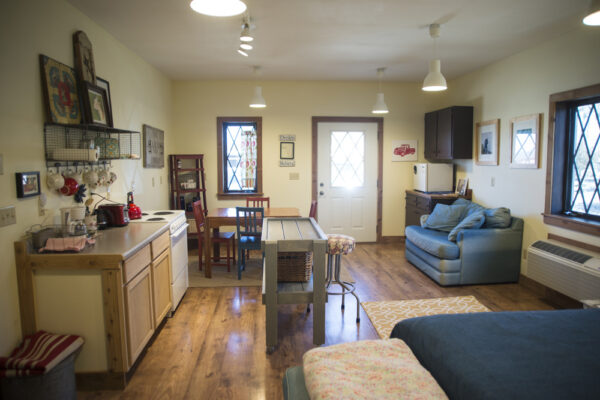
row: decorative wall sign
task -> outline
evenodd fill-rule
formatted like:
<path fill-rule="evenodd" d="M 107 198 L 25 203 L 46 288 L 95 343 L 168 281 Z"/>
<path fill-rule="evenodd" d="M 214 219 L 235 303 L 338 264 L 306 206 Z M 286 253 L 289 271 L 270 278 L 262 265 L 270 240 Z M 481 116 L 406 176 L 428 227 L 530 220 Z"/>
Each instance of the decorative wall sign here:
<path fill-rule="evenodd" d="M 107 94 L 105 89 L 99 87 L 88 82 L 84 82 L 85 92 L 83 96 L 84 109 L 85 113 L 85 120 L 87 123 L 107 126 L 112 128 L 112 116 L 109 111 Z"/>
<path fill-rule="evenodd" d="M 476 147 L 477 151 L 476 158 L 476 164 L 481 165 L 498 165 L 499 161 L 499 128 L 500 120 L 498 119 L 481 122 L 476 124 Z"/>
<path fill-rule="evenodd" d="M 15 173 L 17 194 L 17 198 L 25 198 L 40 195 L 40 174 L 38 170 L 34 172 L 29 172 Z"/>
<path fill-rule="evenodd" d="M 280 142 L 295 142 L 296 138 L 296 135 L 280 135 L 279 138 Z"/>
<path fill-rule="evenodd" d="M 280 159 L 294 159 L 294 150 L 295 146 L 294 142 L 280 142 Z"/>
<path fill-rule="evenodd" d="M 43 94 L 46 108 L 46 121 L 50 123 L 75 124 L 81 123 L 82 115 L 75 71 L 70 67 L 44 55 L 40 55 L 40 62 Z"/>
<path fill-rule="evenodd" d="M 81 82 L 88 82 L 95 85 L 96 83 L 96 77 L 93 54 L 92 49 L 92 45 L 87 36 L 83 31 L 77 31 L 73 36 L 73 40 L 75 63 L 78 76 Z"/>
<path fill-rule="evenodd" d="M 164 168 L 164 131 L 144 124 L 143 127 L 144 153 L 144 157 L 143 166 L 146 168 Z"/>
<path fill-rule="evenodd" d="M 279 166 L 282 167 L 295 167 L 295 160 L 280 160 L 279 162 Z"/>
<path fill-rule="evenodd" d="M 392 143 L 393 150 L 392 159 L 393 162 L 404 161 L 418 161 L 417 144 L 417 140 L 393 140 Z"/>
<path fill-rule="evenodd" d="M 514 118 L 510 121 L 511 143 L 511 159 L 510 168 L 538 168 L 539 160 L 540 135 L 539 131 L 540 123 L 540 114 L 533 114 Z"/>

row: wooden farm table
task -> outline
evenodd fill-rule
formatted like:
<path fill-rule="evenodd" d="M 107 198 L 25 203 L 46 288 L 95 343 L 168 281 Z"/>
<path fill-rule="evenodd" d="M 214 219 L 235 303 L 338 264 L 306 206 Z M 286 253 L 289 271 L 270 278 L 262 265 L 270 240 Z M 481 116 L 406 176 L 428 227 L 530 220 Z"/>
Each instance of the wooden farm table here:
<path fill-rule="evenodd" d="M 206 225 L 204 231 L 205 269 L 205 277 L 210 278 L 212 277 L 211 257 L 210 246 L 211 242 L 210 238 L 211 230 L 215 230 L 217 233 L 221 226 L 236 226 L 236 207 L 231 207 L 229 208 L 220 208 L 212 209 L 208 214 L 206 218 Z M 278 217 L 283 218 L 300 217 L 299 209 L 292 207 L 283 208 L 281 207 L 273 207 L 269 208 L 265 208 L 265 217 Z M 215 259 L 218 259 L 219 255 L 218 250 L 218 245 L 215 245 Z"/>
<path fill-rule="evenodd" d="M 262 248 L 265 253 L 263 273 L 262 299 L 266 307 L 266 339 L 267 353 L 271 353 L 277 344 L 277 305 L 282 304 L 302 304 L 313 303 L 313 343 L 318 346 L 325 343 L 325 304 L 326 300 L 325 281 L 325 258 L 327 242 L 327 237 L 313 218 L 266 218 L 264 222 L 261 240 Z M 277 273 L 278 252 L 313 252 L 313 271 L 311 279 L 308 283 L 278 282 Z"/>

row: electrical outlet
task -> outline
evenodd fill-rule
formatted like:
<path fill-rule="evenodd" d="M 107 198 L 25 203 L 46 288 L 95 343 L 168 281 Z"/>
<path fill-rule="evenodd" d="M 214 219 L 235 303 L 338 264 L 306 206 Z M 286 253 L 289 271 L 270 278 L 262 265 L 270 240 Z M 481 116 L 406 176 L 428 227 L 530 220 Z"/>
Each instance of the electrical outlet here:
<path fill-rule="evenodd" d="M 290 172 L 289 175 L 289 180 L 299 180 L 299 173 L 297 172 Z"/>
<path fill-rule="evenodd" d="M 0 208 L 0 227 L 9 225 L 14 224 L 16 224 L 16 211 L 14 206 L 10 206 L 8 207 Z"/>

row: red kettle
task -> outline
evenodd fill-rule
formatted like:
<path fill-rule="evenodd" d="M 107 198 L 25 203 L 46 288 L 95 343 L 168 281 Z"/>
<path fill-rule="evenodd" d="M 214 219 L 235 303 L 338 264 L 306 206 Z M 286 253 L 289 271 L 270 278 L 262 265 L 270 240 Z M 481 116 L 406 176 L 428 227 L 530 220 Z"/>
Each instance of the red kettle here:
<path fill-rule="evenodd" d="M 134 203 L 133 196 L 133 192 L 128 192 L 127 195 L 127 202 L 129 218 L 130 220 L 139 219 L 142 217 L 142 212 L 139 206 L 135 205 Z"/>

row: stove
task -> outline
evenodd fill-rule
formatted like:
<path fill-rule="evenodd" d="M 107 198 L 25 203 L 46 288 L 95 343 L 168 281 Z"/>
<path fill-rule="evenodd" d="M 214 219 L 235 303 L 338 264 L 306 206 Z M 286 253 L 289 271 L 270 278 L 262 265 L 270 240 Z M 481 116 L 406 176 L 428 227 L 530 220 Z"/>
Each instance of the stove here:
<path fill-rule="evenodd" d="M 143 211 L 141 219 L 131 220 L 130 223 L 159 222 L 163 221 L 169 223 L 169 227 L 171 243 L 172 284 L 172 312 L 174 312 L 188 287 L 188 260 L 187 237 L 187 229 L 188 225 L 184 210 L 150 210 L 148 211 Z"/>

